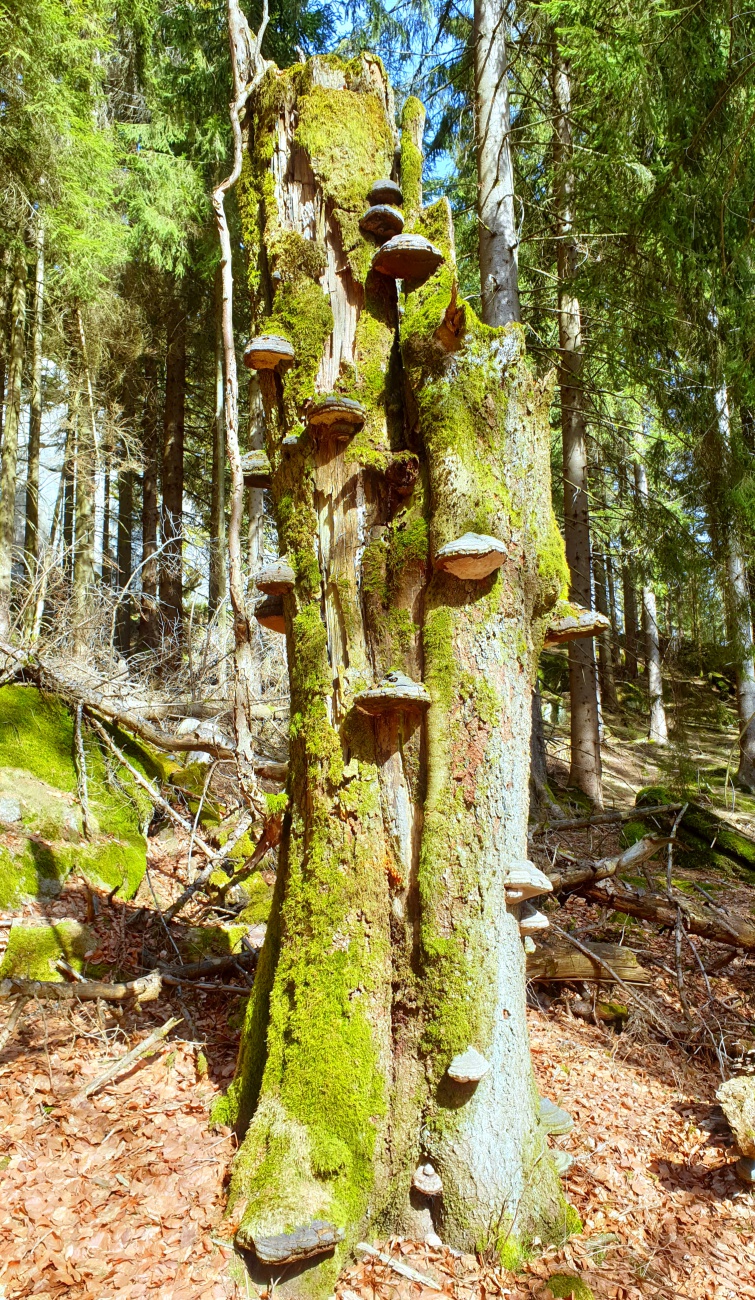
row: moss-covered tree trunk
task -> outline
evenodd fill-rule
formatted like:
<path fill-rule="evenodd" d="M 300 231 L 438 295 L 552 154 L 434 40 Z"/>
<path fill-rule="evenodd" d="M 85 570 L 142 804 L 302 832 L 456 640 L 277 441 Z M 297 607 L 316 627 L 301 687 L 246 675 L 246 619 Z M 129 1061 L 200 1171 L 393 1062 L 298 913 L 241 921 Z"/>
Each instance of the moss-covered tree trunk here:
<path fill-rule="evenodd" d="M 246 1021 L 237 1073 L 221 1113 L 245 1134 L 233 1173 L 231 1205 L 240 1222 L 237 1240 L 259 1256 L 280 1250 L 267 1239 L 295 1231 L 319 1220 L 344 1233 L 337 1250 L 271 1270 L 295 1293 L 330 1293 L 343 1253 L 363 1234 L 398 1230 L 421 1235 L 434 1228 L 458 1248 L 492 1245 L 511 1257 L 530 1236 L 564 1235 L 570 1220 L 540 1127 L 526 1031 L 524 961 L 516 908 L 505 905 L 504 885 L 510 865 L 525 858 L 531 690 L 546 614 L 568 575 L 550 504 L 547 410 L 551 391 L 537 386 L 525 361 L 521 326 L 489 329 L 457 297 L 451 216 L 445 201 L 422 209 L 416 101 L 408 100 L 401 143 L 395 133 L 393 100 L 380 62 L 366 55 L 350 63 L 319 57 L 282 73 L 269 68 L 248 107 L 248 143 L 239 195 L 257 331 L 287 337 L 297 357 L 290 369 L 260 371 L 280 547 L 295 571 L 294 589 L 283 597 L 291 692 L 289 800 L 273 912 Z M 373 182 L 392 175 L 402 181 L 406 227 L 441 249 L 443 262 L 424 283 L 395 280 L 370 268 L 377 246 L 358 228 Z M 507 552 L 503 565 L 483 579 L 463 580 L 433 566 L 437 550 L 470 530 L 500 539 Z M 430 708 L 400 707 L 373 718 L 359 709 L 360 697 L 390 670 L 402 672 L 429 690 Z M 351 438 L 317 431 L 312 401 L 335 394 L 362 404 L 365 422 Z M 447 1066 L 470 1046 L 490 1065 L 479 1084 L 453 1082 Z M 442 1193 L 429 1198 L 411 1187 L 416 1167 L 428 1164 L 442 1182 Z"/>

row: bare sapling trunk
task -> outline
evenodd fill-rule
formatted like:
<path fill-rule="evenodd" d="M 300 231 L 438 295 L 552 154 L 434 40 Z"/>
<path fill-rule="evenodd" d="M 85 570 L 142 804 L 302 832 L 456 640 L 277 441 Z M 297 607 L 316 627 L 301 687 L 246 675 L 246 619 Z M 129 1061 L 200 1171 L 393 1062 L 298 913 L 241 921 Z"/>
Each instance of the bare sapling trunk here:
<path fill-rule="evenodd" d="M 221 317 L 225 383 L 224 402 L 226 449 L 231 475 L 231 492 L 228 528 L 229 588 L 234 623 L 234 723 L 237 752 L 241 764 L 250 765 L 253 757 L 253 743 L 250 721 L 255 694 L 256 677 L 249 612 L 246 605 L 242 555 L 242 534 L 244 482 L 238 433 L 238 380 L 233 319 L 233 276 L 232 247 L 225 206 L 225 197 L 238 181 L 242 170 L 243 150 L 240 116 L 252 84 L 263 75 L 265 66 L 260 54 L 261 44 L 268 21 L 268 3 L 264 0 L 261 26 L 256 37 L 252 36 L 247 21 L 236 0 L 228 0 L 227 10 L 233 79 L 233 97 L 229 108 L 234 144 L 234 160 L 231 172 L 213 191 L 212 199 L 221 252 Z"/>
<path fill-rule="evenodd" d="M 750 595 L 746 566 L 742 553 L 735 520 L 730 518 L 723 522 L 725 545 L 724 569 L 725 575 L 725 604 L 729 641 L 734 652 L 737 706 L 739 729 L 739 762 L 737 776 L 737 782 L 748 790 L 755 790 L 755 640 L 753 630 Z M 716 407 L 720 445 L 727 462 L 731 451 L 731 420 L 726 383 L 716 393 Z"/>
<path fill-rule="evenodd" d="M 566 577 L 565 558 L 550 504 L 548 412 L 550 390 L 533 382 L 518 324 L 490 331 L 458 297 L 452 223 L 446 201 L 421 208 L 412 102 L 407 110 L 401 183 L 409 240 L 407 256 L 359 231 L 371 194 L 389 194 L 396 149 L 392 94 L 380 62 L 365 54 L 349 63 L 314 58 L 285 72 L 269 67 L 248 103 L 249 131 L 239 207 L 259 289 L 251 304 L 257 334 L 278 338 L 249 348 L 248 360 L 260 370 L 273 509 L 290 574 L 281 598 L 292 696 L 288 798 L 273 907 L 243 1033 L 236 1078 L 216 1114 L 237 1126 L 243 1140 L 233 1171 L 230 1206 L 240 1222 L 237 1239 L 289 1295 L 330 1296 L 344 1253 L 370 1231 L 423 1236 L 433 1229 L 461 1250 L 489 1248 L 512 1262 L 530 1239 L 564 1236 L 572 1222 L 545 1146 L 528 1049 L 524 958 L 517 906 L 506 906 L 505 881 L 526 856 L 531 693 L 546 619 Z"/>
<path fill-rule="evenodd" d="M 157 542 L 158 520 L 158 453 L 159 449 L 158 426 L 158 378 L 155 357 L 147 356 L 144 366 L 144 403 L 142 417 L 142 454 L 143 468 L 141 485 L 142 491 L 142 560 L 138 639 L 140 646 L 154 650 L 158 642 L 158 615 L 157 604 L 158 582 Z"/>
<path fill-rule="evenodd" d="M 186 309 L 181 295 L 177 292 L 167 326 L 166 370 L 162 457 L 162 504 L 161 527 L 163 547 L 159 576 L 160 607 L 167 648 L 164 662 L 175 667 L 180 664 L 183 633 L 183 512 L 186 379 Z"/>
<path fill-rule="evenodd" d="M 7 638 L 10 629 L 13 550 L 14 541 L 18 442 L 21 406 L 23 367 L 25 350 L 26 286 L 27 265 L 25 250 L 22 246 L 17 250 L 14 261 L 11 309 L 10 352 L 8 374 L 6 413 L 0 464 L 0 637 Z"/>
<path fill-rule="evenodd" d="M 222 285 L 219 269 L 216 278 L 215 400 L 212 445 L 212 468 L 208 610 L 210 616 L 216 615 L 222 606 L 227 594 L 227 557 L 225 485 L 225 429 L 222 318 Z"/>
<path fill-rule="evenodd" d="M 518 238 L 515 213 L 513 167 L 510 140 L 510 121 L 506 40 L 508 17 L 506 0 L 474 0 L 475 129 L 477 146 L 479 253 L 483 321 L 492 325 L 503 325 L 520 319 L 518 280 Z"/>
<path fill-rule="evenodd" d="M 663 696 L 662 662 L 655 590 L 646 578 L 642 584 L 643 629 L 645 637 L 649 706 L 649 723 L 648 740 L 663 746 L 668 743 L 668 731 Z M 646 467 L 641 461 L 636 461 L 634 469 L 636 491 L 640 507 L 645 511 L 649 501 Z"/>
<path fill-rule="evenodd" d="M 39 486 L 42 409 L 42 364 L 44 329 L 45 260 L 44 256 L 45 234 L 42 216 L 38 213 L 35 235 L 36 260 L 33 326 L 31 334 L 32 350 L 29 401 L 29 432 L 28 439 L 24 547 L 30 574 L 34 578 L 39 557 Z"/>
<path fill-rule="evenodd" d="M 587 425 L 582 373 L 584 363 L 580 304 L 573 283 L 577 271 L 578 253 L 574 230 L 574 182 L 570 73 L 554 39 L 552 50 L 552 84 L 554 103 L 554 151 L 557 228 L 559 372 L 563 450 L 564 506 L 564 532 L 570 576 L 569 598 L 586 608 L 592 608 L 587 439 Z M 594 641 L 585 637 L 569 643 L 571 761 L 569 782 L 587 796 L 596 808 L 602 807 L 602 773 L 600 752 L 598 686 Z"/>

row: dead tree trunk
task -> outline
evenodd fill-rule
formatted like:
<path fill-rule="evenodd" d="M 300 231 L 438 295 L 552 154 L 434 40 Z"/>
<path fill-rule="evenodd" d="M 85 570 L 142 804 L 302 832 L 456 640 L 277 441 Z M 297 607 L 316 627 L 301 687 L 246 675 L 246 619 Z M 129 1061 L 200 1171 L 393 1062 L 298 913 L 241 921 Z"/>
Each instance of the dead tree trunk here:
<path fill-rule="evenodd" d="M 552 75 L 554 106 L 554 156 L 556 183 L 559 355 L 564 491 L 564 531 L 570 575 L 570 598 L 586 608 L 592 608 L 587 451 L 587 429 L 582 376 L 584 362 L 580 305 L 573 284 L 579 257 L 574 232 L 574 183 L 570 75 L 555 38 L 552 49 Z M 582 791 L 596 807 L 602 807 L 602 785 L 597 678 L 594 642 L 591 638 L 572 641 L 569 646 L 571 762 L 569 783 Z"/>
<path fill-rule="evenodd" d="M 215 409 L 213 426 L 209 580 L 208 595 L 208 613 L 213 617 L 221 607 L 227 595 L 227 556 L 225 505 L 225 431 L 222 314 L 222 284 L 219 272 L 216 278 L 215 400 Z"/>
<path fill-rule="evenodd" d="M 508 869 L 526 855 L 531 684 L 546 622 L 567 572 L 550 501 L 547 391 L 536 385 L 525 359 L 521 326 L 489 330 L 458 297 L 450 210 L 444 201 L 416 211 L 406 243 L 378 245 L 358 225 L 371 200 L 389 193 L 396 146 L 392 96 L 380 62 L 366 55 L 347 63 L 315 58 L 284 73 L 270 68 L 249 103 L 249 138 L 239 206 L 260 289 L 251 306 L 259 335 L 245 355 L 260 372 L 273 503 L 284 557 L 281 603 L 265 615 L 286 634 L 292 714 L 288 799 L 274 908 L 260 960 L 234 1081 L 218 1113 L 244 1134 L 230 1193 L 242 1219 L 237 1238 L 279 1277 L 281 1261 L 312 1260 L 284 1275 L 282 1291 L 329 1296 L 344 1251 L 373 1226 L 417 1236 L 436 1226 L 447 1241 L 468 1251 L 488 1245 L 513 1260 L 526 1240 L 567 1231 L 569 1219 L 538 1122 L 525 1019 L 524 958 L 516 910 L 503 905 Z M 415 197 L 417 174 L 400 177 Z"/>
<path fill-rule="evenodd" d="M 474 0 L 475 125 L 478 179 L 479 253 L 483 321 L 492 325 L 503 325 L 520 319 L 517 255 L 518 242 L 514 203 L 514 181 L 511 148 L 506 45 L 508 16 L 506 0 Z"/>
<path fill-rule="evenodd" d="M 44 329 L 44 298 L 45 276 L 44 244 L 45 236 L 43 219 L 38 215 L 35 235 L 36 259 L 34 311 L 32 335 L 31 378 L 29 398 L 29 434 L 28 441 L 24 546 L 31 577 L 35 575 L 39 552 L 39 483 L 42 406 L 42 360 Z"/>
<path fill-rule="evenodd" d="M 163 548 L 159 579 L 160 603 L 165 635 L 168 645 L 166 660 L 176 666 L 180 664 L 183 614 L 183 520 L 184 442 L 186 383 L 186 309 L 181 295 L 177 292 L 167 326 L 166 376 L 162 458 L 162 531 Z"/>
<path fill-rule="evenodd" d="M 8 373 L 7 401 L 0 467 L 0 637 L 7 638 L 10 626 L 11 585 L 15 519 L 18 437 L 20 423 L 26 310 L 26 282 L 27 268 L 25 251 L 22 246 L 15 255 L 11 309 L 10 359 Z"/>

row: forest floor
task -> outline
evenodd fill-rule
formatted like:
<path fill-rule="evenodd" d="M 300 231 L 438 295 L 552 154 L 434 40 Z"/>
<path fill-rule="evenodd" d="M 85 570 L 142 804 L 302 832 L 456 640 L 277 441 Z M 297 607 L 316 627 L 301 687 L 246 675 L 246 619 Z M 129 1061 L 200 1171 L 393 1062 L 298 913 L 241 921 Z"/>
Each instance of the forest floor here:
<path fill-rule="evenodd" d="M 683 963 L 685 997 L 704 1013 L 686 1021 L 677 988 L 673 937 L 641 921 L 625 922 L 574 896 L 560 910 L 559 923 L 577 935 L 628 943 L 652 977 L 644 992 L 669 1026 L 660 1034 L 640 1005 L 631 1005 L 622 1031 L 574 1015 L 586 990 L 537 986 L 529 1013 L 533 1060 L 540 1091 L 568 1109 L 576 1121 L 572 1134 L 553 1141 L 575 1157 L 563 1185 L 584 1226 L 563 1248 L 538 1251 L 516 1276 L 478 1258 L 419 1243 L 391 1241 L 381 1247 L 429 1277 L 428 1285 L 406 1281 L 385 1265 L 366 1258 L 343 1271 L 337 1291 L 343 1300 L 430 1300 L 441 1291 L 460 1300 L 486 1300 L 486 1296 L 552 1296 L 546 1281 L 559 1273 L 582 1278 L 602 1300 L 755 1298 L 755 1196 L 734 1177 L 732 1137 L 714 1099 L 721 1075 L 713 1044 L 726 1035 L 729 1050 L 743 1054 L 730 1073 L 753 1067 L 751 1027 L 755 1014 L 754 960 L 739 956 L 709 980 L 711 997 L 690 952 Z M 233 1074 L 244 995 L 184 986 L 135 1013 L 85 1003 L 62 1009 L 46 1003 L 27 1004 L 27 1013 L 0 1055 L 0 1297 L 16 1300 L 29 1296 L 76 1300 L 201 1300 L 258 1296 L 230 1245 L 231 1225 L 223 1220 L 225 1185 L 236 1141 L 229 1131 L 209 1126 L 209 1108 Z M 59 899 L 5 918 L 0 948 L 12 922 L 87 920 L 93 937 L 89 959 L 107 972 L 139 973 L 145 945 L 169 960 L 169 943 L 153 909 L 176 896 L 186 865 L 184 845 L 159 838 L 149 841 L 150 874 L 135 901 L 125 904 L 101 898 L 93 920 L 91 896 L 78 884 L 68 885 Z M 631 807 L 636 789 L 669 772 L 631 726 L 616 720 L 606 744 L 609 802 Z M 79 1104 L 72 1101 L 78 1089 L 172 1014 L 183 1018 L 175 1033 L 150 1056 Z M 617 850 L 616 829 L 548 833 L 536 842 L 540 861 L 560 847 L 581 856 L 602 856 Z M 711 726 L 712 745 L 695 733 L 708 783 L 720 781 L 720 808 L 732 731 Z M 752 911 L 752 888 L 732 879 L 716 881 L 718 902 Z M 697 949 L 706 964 L 724 951 L 701 940 Z M 186 929 L 203 921 L 198 900 L 186 910 Z M 563 734 L 563 720 L 550 740 L 557 761 Z M 747 820 L 750 809 L 738 798 L 735 815 Z M 0 1032 L 7 1021 L 8 1007 L 0 1003 Z M 240 975 L 222 977 L 240 986 Z"/>

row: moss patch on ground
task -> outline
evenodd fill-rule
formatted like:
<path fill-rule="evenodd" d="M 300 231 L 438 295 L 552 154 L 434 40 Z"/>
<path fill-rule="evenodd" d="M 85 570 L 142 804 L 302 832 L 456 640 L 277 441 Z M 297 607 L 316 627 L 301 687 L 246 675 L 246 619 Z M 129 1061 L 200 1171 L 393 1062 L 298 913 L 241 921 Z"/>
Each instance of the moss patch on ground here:
<path fill-rule="evenodd" d="M 64 977 L 55 969 L 55 963 L 63 958 L 77 970 L 82 972 L 86 952 L 93 947 L 94 941 L 91 930 L 74 920 L 62 920 L 48 925 L 13 925 L 10 931 L 8 945 L 0 965 L 0 979 L 12 976 L 45 981 L 61 982 Z"/>

